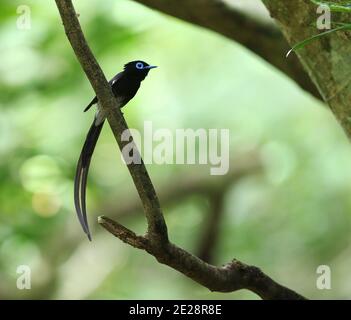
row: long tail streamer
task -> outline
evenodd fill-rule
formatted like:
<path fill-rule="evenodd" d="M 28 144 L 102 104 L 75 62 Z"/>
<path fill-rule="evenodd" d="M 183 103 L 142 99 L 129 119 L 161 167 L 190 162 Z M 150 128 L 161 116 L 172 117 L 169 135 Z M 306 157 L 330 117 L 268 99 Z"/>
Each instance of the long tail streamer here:
<path fill-rule="evenodd" d="M 91 240 L 91 235 L 89 229 L 87 218 L 86 207 L 86 190 L 89 167 L 94 150 L 102 129 L 104 122 L 96 126 L 95 123 L 95 119 L 89 130 L 77 164 L 75 179 L 74 184 L 74 200 L 76 212 L 80 223 L 84 231 L 87 235 L 89 240 Z"/>

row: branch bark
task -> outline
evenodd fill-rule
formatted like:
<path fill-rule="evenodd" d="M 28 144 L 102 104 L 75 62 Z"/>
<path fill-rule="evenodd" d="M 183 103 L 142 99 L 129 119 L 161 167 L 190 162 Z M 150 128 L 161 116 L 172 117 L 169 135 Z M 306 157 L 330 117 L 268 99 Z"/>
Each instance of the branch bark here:
<path fill-rule="evenodd" d="M 321 96 L 317 89 L 302 66 L 299 60 L 296 56 L 292 56 L 287 59 L 285 57 L 290 48 L 288 43 L 277 27 L 272 24 L 257 20 L 231 7 L 222 0 L 151 0 L 132 0 L 172 16 L 202 27 L 209 29 L 239 43 L 259 56 L 278 69 L 296 82 L 301 88 L 310 93 L 316 98 L 321 99 Z"/>
<path fill-rule="evenodd" d="M 216 267 L 208 264 L 184 250 L 171 243 L 168 238 L 167 229 L 157 196 L 144 164 L 135 164 L 131 163 L 128 167 L 142 202 L 148 225 L 148 230 L 146 236 L 138 236 L 132 231 L 118 223 L 106 217 L 100 217 L 99 222 L 104 228 L 126 243 L 136 248 L 143 249 L 156 258 L 160 263 L 165 264 L 177 270 L 202 285 L 213 291 L 228 292 L 243 289 L 251 290 L 264 299 L 304 299 L 301 295 L 277 283 L 256 267 L 250 266 L 235 260 L 222 267 Z M 128 128 L 120 110 L 116 108 L 116 100 L 100 67 L 92 53 L 86 41 L 82 31 L 74 8 L 71 0 L 55 0 L 62 19 L 66 34 L 77 57 L 93 88 L 101 104 L 101 108 L 108 114 L 108 120 L 117 142 L 122 151 L 124 144 L 121 140 L 121 134 Z"/>
<path fill-rule="evenodd" d="M 247 289 L 257 294 L 263 299 L 271 300 L 276 299 L 283 300 L 287 299 L 292 300 L 301 300 L 305 298 L 293 291 L 279 284 L 266 275 L 257 267 L 247 265 L 235 259 L 222 267 L 218 267 L 208 264 L 197 257 L 169 242 L 163 247 L 163 251 L 161 252 L 154 248 L 152 244 L 144 237 L 136 235 L 133 231 L 129 230 L 115 221 L 101 215 L 99 222 L 104 228 L 124 242 L 136 248 L 145 250 L 156 258 L 158 262 L 169 266 L 178 271 L 212 291 L 225 292 L 231 292 L 243 289 Z"/>

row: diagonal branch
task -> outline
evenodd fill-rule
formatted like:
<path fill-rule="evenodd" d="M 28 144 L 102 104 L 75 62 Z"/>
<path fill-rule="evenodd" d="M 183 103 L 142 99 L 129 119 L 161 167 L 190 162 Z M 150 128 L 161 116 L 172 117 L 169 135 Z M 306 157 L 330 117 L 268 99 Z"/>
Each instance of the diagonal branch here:
<path fill-rule="evenodd" d="M 258 20 L 234 9 L 222 0 L 151 0 L 132 0 L 144 5 L 180 19 L 216 32 L 226 37 L 239 43 L 253 52 L 294 80 L 301 88 L 310 93 L 317 98 L 321 100 L 321 96 L 297 57 L 293 55 L 287 59 L 285 57 L 290 47 L 280 31 L 274 24 Z"/>
<path fill-rule="evenodd" d="M 102 110 L 107 113 L 107 118 L 116 140 L 122 151 L 124 147 L 128 142 L 121 139 L 123 132 L 129 130 L 120 110 L 116 108 L 117 102 L 107 81 L 100 67 L 86 42 L 85 38 L 80 26 L 72 1 L 59 0 L 55 0 L 62 19 L 66 34 L 69 40 L 77 58 L 88 78 L 100 102 Z M 128 165 L 128 168 L 138 192 L 145 212 L 148 224 L 148 234 L 151 241 L 157 245 L 168 241 L 167 229 L 160 207 L 159 201 L 153 185 L 143 162 L 140 164 L 132 163 Z M 134 150 L 137 150 L 136 145 Z"/>
<path fill-rule="evenodd" d="M 246 265 L 235 260 L 223 267 L 217 267 L 210 265 L 193 255 L 169 242 L 168 238 L 167 229 L 157 196 L 149 176 L 143 163 L 139 165 L 131 163 L 128 167 L 142 202 L 148 225 L 148 231 L 146 237 L 138 236 L 133 232 L 114 221 L 105 217 L 100 217 L 99 222 L 104 228 L 125 242 L 137 248 L 143 249 L 155 257 L 160 263 L 168 265 L 213 291 L 228 292 L 243 289 L 251 290 L 264 299 L 305 299 L 300 295 L 277 283 L 256 267 Z M 128 127 L 119 109 L 115 108 L 116 101 L 105 77 L 101 69 L 87 44 L 81 29 L 71 0 L 55 0 L 62 19 L 66 34 L 77 57 L 82 67 L 95 91 L 103 109 L 108 115 L 108 120 L 121 151 L 125 145 L 121 140 L 121 135 Z"/>

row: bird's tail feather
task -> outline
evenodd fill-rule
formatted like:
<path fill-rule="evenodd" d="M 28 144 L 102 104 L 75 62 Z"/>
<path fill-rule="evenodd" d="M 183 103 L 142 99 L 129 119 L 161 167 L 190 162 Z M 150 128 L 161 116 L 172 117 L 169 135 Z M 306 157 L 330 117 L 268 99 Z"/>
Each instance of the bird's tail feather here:
<path fill-rule="evenodd" d="M 88 224 L 86 210 L 86 190 L 88 174 L 91 158 L 103 126 L 104 121 L 98 125 L 95 125 L 95 119 L 89 130 L 77 164 L 74 186 L 74 200 L 76 212 L 81 225 L 84 231 L 87 235 L 90 241 L 91 237 Z"/>

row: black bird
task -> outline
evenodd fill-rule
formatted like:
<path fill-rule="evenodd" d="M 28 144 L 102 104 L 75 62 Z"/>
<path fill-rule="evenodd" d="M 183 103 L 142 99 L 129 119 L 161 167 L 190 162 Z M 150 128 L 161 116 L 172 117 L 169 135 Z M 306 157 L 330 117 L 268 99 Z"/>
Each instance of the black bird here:
<path fill-rule="evenodd" d="M 102 129 L 106 116 L 99 106 L 99 102 L 96 96 L 95 96 L 85 109 L 85 113 L 89 108 L 95 104 L 97 104 L 97 111 L 93 122 L 89 130 L 79 158 L 77 165 L 74 186 L 74 200 L 76 212 L 81 225 L 90 241 L 91 237 L 88 225 L 86 210 L 86 190 L 87 180 L 90 162 L 98 139 Z M 112 78 L 109 83 L 117 100 L 117 107 L 122 108 L 136 95 L 141 83 L 146 77 L 151 69 L 156 68 L 156 66 L 152 66 L 140 60 L 127 63 L 124 67 L 124 70 Z"/>

